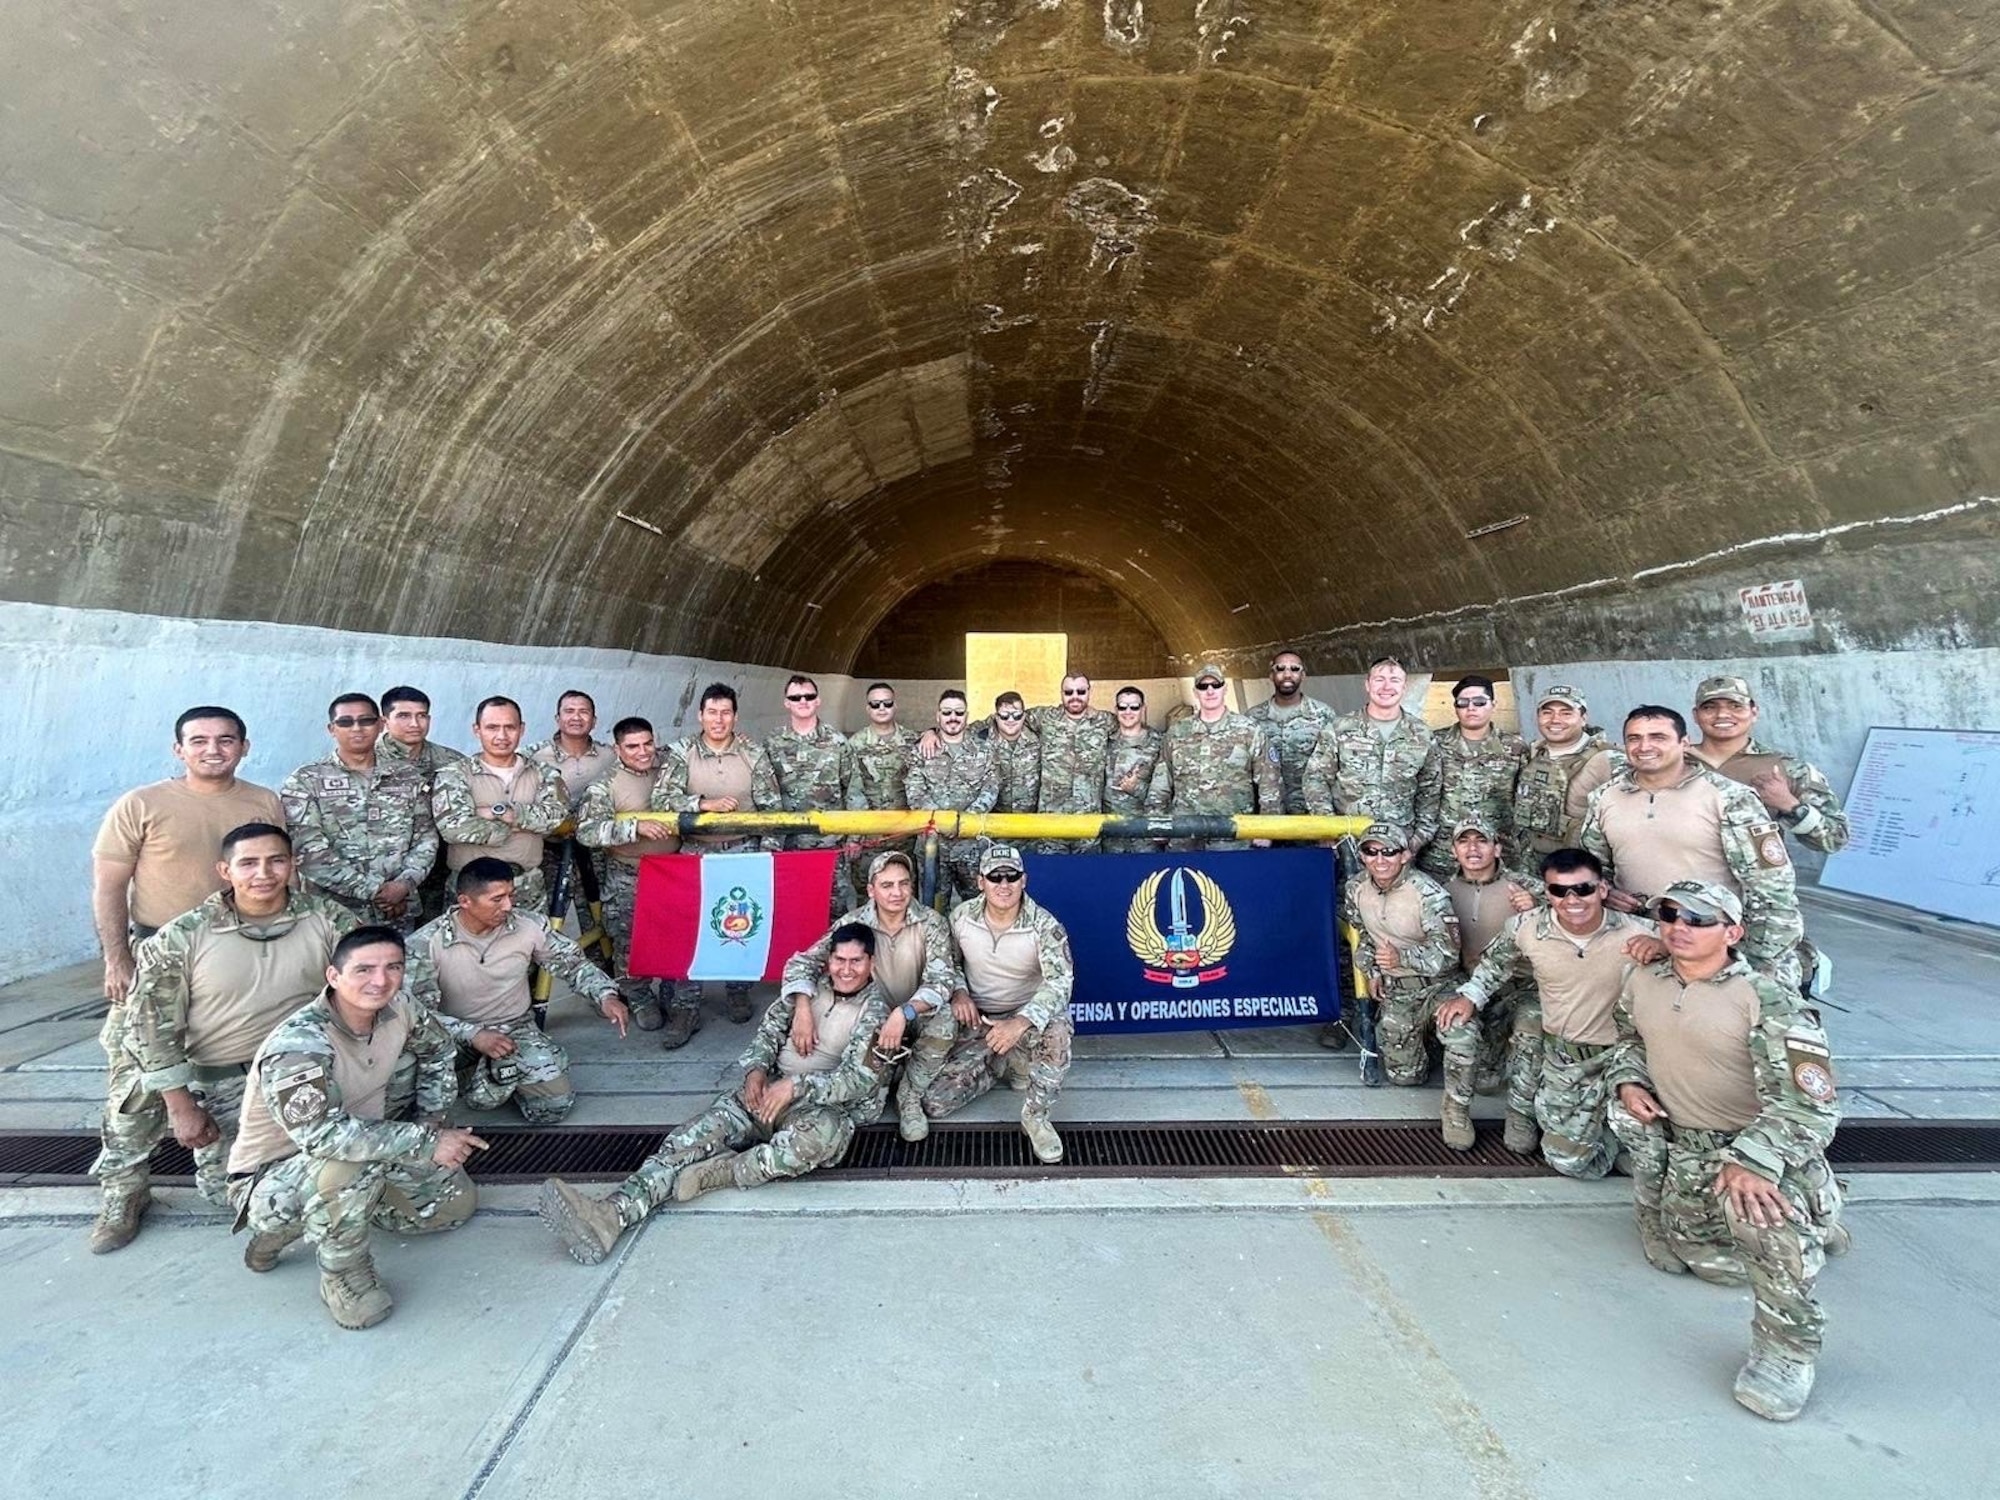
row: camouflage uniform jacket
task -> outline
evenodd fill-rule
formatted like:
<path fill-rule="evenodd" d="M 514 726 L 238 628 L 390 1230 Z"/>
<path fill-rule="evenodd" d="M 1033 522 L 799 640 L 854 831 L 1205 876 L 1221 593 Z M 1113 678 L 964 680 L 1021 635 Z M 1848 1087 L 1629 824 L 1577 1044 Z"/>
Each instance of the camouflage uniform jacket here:
<path fill-rule="evenodd" d="M 569 802 L 558 770 L 517 755 L 514 770 L 524 763 L 536 767 L 539 785 L 532 803 L 515 805 L 518 829 L 490 816 L 476 801 L 468 776 L 474 771 L 492 768 L 470 757 L 443 767 L 435 777 L 432 804 L 438 834 L 447 844 L 466 846 L 505 844 L 517 831 L 551 835 L 570 818 Z"/>
<path fill-rule="evenodd" d="M 1541 739 L 1528 746 L 1515 786 L 1511 819 L 1518 843 L 1508 852 L 1525 859 L 1532 844 L 1538 840 L 1553 847 L 1574 847 L 1581 830 L 1581 818 L 1572 820 L 1567 813 L 1568 789 L 1576 776 L 1600 754 L 1617 754 L 1600 731 L 1588 730 L 1579 748 L 1565 755 L 1553 755 Z M 1614 770 L 1623 770 L 1622 761 L 1614 761 Z"/>
<path fill-rule="evenodd" d="M 399 992 L 390 1006 L 403 1008 L 411 1026 L 403 1050 L 417 1059 L 416 1122 L 361 1118 L 347 1112 L 332 1062 L 335 1050 L 327 1033 L 344 1026 L 335 1013 L 330 994 L 325 992 L 282 1022 L 266 1041 L 254 1066 L 255 1082 L 272 1117 L 302 1152 L 315 1158 L 357 1162 L 384 1161 L 428 1161 L 437 1145 L 439 1127 L 424 1122 L 441 1118 L 457 1097 L 456 1044 L 431 1011 Z M 286 1108 L 291 1093 L 308 1087 L 321 1097 L 311 1108 Z"/>
<path fill-rule="evenodd" d="M 1017 1014 L 1027 1018 L 1032 1029 L 1039 1031 L 1059 1016 L 1068 1016 L 1074 981 L 1074 963 L 1066 930 L 1053 914 L 1023 893 L 1014 929 L 1026 929 L 1036 937 L 1042 984 Z M 950 924 L 955 931 L 963 919 L 980 927 L 985 897 L 976 896 L 958 904 L 949 915 Z M 953 989 L 970 992 L 962 959 L 953 976 Z"/>
<path fill-rule="evenodd" d="M 862 1124 L 879 1112 L 884 1079 L 876 1068 L 870 1051 L 890 1008 L 888 996 L 872 980 L 855 998 L 862 1009 L 837 1064 L 825 1072 L 781 1075 L 794 1081 L 793 1109 L 810 1106 L 843 1109 Z M 778 1058 L 788 1039 L 799 994 L 783 994 L 767 1008 L 754 1036 L 737 1062 L 743 1075 L 762 1070 L 770 1079 L 779 1076 Z"/>
<path fill-rule="evenodd" d="M 1371 983 L 1386 978 L 1375 957 L 1376 940 L 1366 917 L 1365 903 L 1390 896 L 1406 884 L 1414 888 L 1420 900 L 1425 940 L 1419 944 L 1399 944 L 1400 967 L 1424 978 L 1437 978 L 1452 972 L 1459 966 L 1461 945 L 1458 919 L 1452 901 L 1443 887 L 1410 865 L 1387 888 L 1377 888 L 1366 873 L 1347 882 L 1343 895 L 1339 919 L 1357 932 L 1356 963 L 1363 977 Z"/>
<path fill-rule="evenodd" d="M 1278 751 L 1285 814 L 1304 814 L 1307 810 L 1303 782 L 1305 766 L 1323 730 L 1339 717 L 1328 703 L 1302 695 L 1300 701 L 1289 707 L 1281 707 L 1271 698 L 1248 709 L 1246 715 L 1263 726 Z"/>
<path fill-rule="evenodd" d="M 1159 765 L 1166 738 L 1161 732 L 1147 727 L 1137 740 L 1128 739 L 1121 733 L 1114 733 L 1109 741 L 1102 799 L 1104 812 L 1112 814 L 1141 815 L 1145 813 L 1152 782 Z M 1133 782 L 1129 791 L 1121 783 Z"/>
<path fill-rule="evenodd" d="M 1760 1004 L 1759 1016 L 1745 1040 L 1761 1110 L 1721 1153 L 1722 1158 L 1777 1183 L 1788 1168 L 1803 1170 L 1822 1156 L 1832 1139 L 1842 1114 L 1834 1089 L 1830 1047 L 1816 1012 L 1808 1007 L 1797 991 L 1764 976 L 1740 958 L 1736 957 L 1717 974 L 1684 986 L 1698 1004 L 1701 989 L 1740 977 L 1754 985 Z M 1619 1037 L 1606 1068 L 1606 1082 L 1612 1090 L 1630 1082 L 1652 1090 L 1645 1039 L 1635 1025 L 1629 1005 L 1632 977 L 1631 973 L 1614 1014 Z M 1649 967 L 1655 974 L 1672 975 L 1670 958 Z M 1811 1093 L 1801 1081 L 1816 1085 Z"/>
<path fill-rule="evenodd" d="M 300 873 L 312 886 L 354 908 L 365 909 L 379 887 L 393 880 L 419 885 L 436 863 L 440 843 L 424 773 L 410 762 L 388 762 L 378 754 L 376 766 L 364 771 L 350 769 L 335 756 L 300 767 L 287 778 L 281 789 Z"/>
<path fill-rule="evenodd" d="M 701 794 L 690 789 L 689 766 L 697 758 L 713 761 L 729 755 L 741 756 L 749 765 L 751 782 L 751 806 L 739 811 L 779 811 L 787 809 L 772 763 L 764 748 L 738 733 L 728 748 L 717 753 L 699 733 L 675 743 L 663 752 L 651 804 L 654 810 L 664 812 L 700 812 Z M 783 849 L 783 835 L 748 836 L 740 842 L 743 849 L 758 845 L 767 853 Z M 684 852 L 699 853 L 703 847 L 697 843 Z"/>
<path fill-rule="evenodd" d="M 1039 738 L 1031 731 L 1025 731 L 1011 741 L 995 731 L 986 741 L 991 751 L 997 778 L 997 798 L 993 810 L 1005 813 L 1029 813 L 1039 810 L 1041 779 L 1041 751 Z"/>
<path fill-rule="evenodd" d="M 1742 750 L 1725 761 L 1709 767 L 1719 775 L 1748 785 L 1772 764 L 1780 768 L 1793 795 L 1799 799 L 1800 807 L 1792 814 L 1770 814 L 1804 845 L 1826 855 L 1840 851 L 1850 842 L 1851 828 L 1845 808 L 1822 772 L 1811 763 L 1786 752 L 1772 749 L 1751 738 Z M 1700 757 L 1699 745 L 1691 753 Z"/>
<path fill-rule="evenodd" d="M 949 925 L 942 914 L 913 900 L 906 913 L 906 924 L 920 927 L 924 942 L 924 962 L 920 984 L 911 997 L 911 1003 L 923 1003 L 934 1011 L 947 1005 L 954 988 L 956 967 Z M 785 964 L 781 978 L 781 994 L 812 994 L 825 979 L 833 932 L 848 923 L 860 923 L 879 933 L 883 931 L 872 899 L 838 917 L 828 931 L 810 947 L 794 955 Z"/>
<path fill-rule="evenodd" d="M 854 756 L 850 740 L 822 722 L 807 736 L 785 727 L 768 736 L 763 746 L 780 790 L 782 811 L 840 810 L 847 806 L 847 795 L 854 776 Z"/>
<path fill-rule="evenodd" d="M 1769 972 L 1783 972 L 1792 963 L 1805 932 L 1796 894 L 1795 872 L 1771 816 L 1757 795 L 1744 785 L 1721 777 L 1691 758 L 1686 761 L 1687 773 L 1674 789 L 1704 777 L 1722 790 L 1721 854 L 1741 893 L 1745 913 L 1742 953 L 1753 967 Z M 1647 795 L 1629 769 L 1597 789 L 1591 796 L 1579 844 L 1602 862 L 1607 880 L 1617 884 L 1616 858 L 1600 824 L 1601 809 L 1609 798 Z"/>
<path fill-rule="evenodd" d="M 125 1047 L 140 1063 L 142 1087 L 155 1093 L 184 1087 L 197 1076 L 185 1050 L 190 1007 L 201 1001 L 193 994 L 189 962 L 202 934 L 243 933 L 254 943 L 272 940 L 305 922 L 317 924 L 325 940 L 318 967 L 310 977 L 321 981 L 326 959 L 340 938 L 361 924 L 343 905 L 321 895 L 289 891 L 285 910 L 270 917 L 248 922 L 237 913 L 230 892 L 219 892 L 167 924 L 138 946 L 135 976 L 125 1004 L 128 1026 Z M 227 1005 L 232 997 L 222 996 L 217 1002 Z"/>
<path fill-rule="evenodd" d="M 459 913 L 454 908 L 414 932 L 408 940 L 404 992 L 418 1001 L 458 1043 L 470 1044 L 472 1036 L 490 1025 L 463 1020 L 447 1013 L 438 975 L 441 954 L 455 943 L 469 940 L 459 930 Z M 523 924 L 540 929 L 534 955 L 535 964 L 553 972 L 603 1014 L 604 1003 L 621 995 L 615 982 L 593 963 L 578 945 L 539 914 L 513 910 L 495 932 L 513 932 Z M 525 985 L 522 994 L 522 1014 L 528 1013 L 531 999 Z"/>
<path fill-rule="evenodd" d="M 575 838 L 587 847 L 602 849 L 614 848 L 638 842 L 637 822 L 651 814 L 641 812 L 619 813 L 615 807 L 613 797 L 614 775 L 592 783 L 585 790 L 575 814 Z M 652 774 L 654 792 L 656 796 L 665 766 L 665 759 Z M 673 825 L 679 815 L 663 811 L 659 816 L 660 821 Z"/>
<path fill-rule="evenodd" d="M 583 756 L 570 756 L 563 747 L 558 735 L 522 748 L 521 753 L 530 759 L 555 768 L 562 780 L 573 810 L 581 805 L 584 794 L 592 786 L 614 774 L 619 764 L 614 745 L 589 737 L 587 750 Z M 572 777 L 580 774 L 587 778 L 572 796 L 569 790 Z"/>
<path fill-rule="evenodd" d="M 1518 943 L 1521 932 L 1531 926 L 1538 937 L 1547 939 L 1560 930 L 1574 942 L 1579 941 L 1560 926 L 1554 910 L 1545 906 L 1516 915 L 1504 924 L 1467 980 L 1458 991 L 1478 1008 L 1482 1008 L 1513 979 L 1534 977 L 1533 965 L 1522 953 Z M 1592 936 L 1623 944 L 1635 935 L 1658 936 L 1657 923 L 1605 907 L 1600 928 Z"/>
<path fill-rule="evenodd" d="M 1168 730 L 1147 798 L 1147 811 L 1155 816 L 1178 812 L 1193 815 L 1276 814 L 1282 811 L 1283 796 L 1277 747 L 1257 722 L 1238 712 L 1226 711 L 1212 723 L 1197 715 L 1177 722 Z"/>
<path fill-rule="evenodd" d="M 1117 734 L 1115 717 L 1106 711 L 1091 709 L 1073 718 L 1060 707 L 1030 707 L 1027 716 L 1028 729 L 1038 736 L 1040 749 L 1039 791 L 1035 810 L 1049 813 L 1088 814 L 1101 812 L 1109 741 Z"/>
<path fill-rule="evenodd" d="M 1514 847 L 1514 801 L 1517 779 L 1528 748 L 1522 738 L 1491 727 L 1481 740 L 1467 739 L 1456 724 L 1432 733 L 1437 746 L 1440 781 L 1437 828 L 1447 840 L 1458 821 L 1476 816 L 1491 820 L 1504 847 Z"/>
<path fill-rule="evenodd" d="M 1306 764 L 1302 780 L 1308 812 L 1320 816 L 1339 814 L 1385 820 L 1404 828 L 1416 848 L 1438 835 L 1441 774 L 1437 743 L 1420 717 L 1405 710 L 1392 735 L 1378 736 L 1364 711 L 1341 716 L 1322 732 Z"/>
<path fill-rule="evenodd" d="M 377 739 L 377 760 L 384 765 L 412 765 L 423 775 L 427 797 L 433 791 L 436 775 L 443 767 L 468 758 L 464 753 L 428 739 L 414 756 L 398 741 L 385 734 Z"/>
<path fill-rule="evenodd" d="M 851 767 L 847 785 L 846 807 L 850 810 L 880 810 L 903 809 L 911 805 L 906 799 L 906 782 L 919 736 L 905 725 L 893 724 L 886 735 L 877 734 L 872 725 L 848 737 Z"/>
<path fill-rule="evenodd" d="M 936 756 L 927 761 L 917 757 L 909 767 L 906 788 L 910 806 L 919 809 L 950 810 L 981 813 L 993 811 L 1000 794 L 1000 773 L 994 756 L 994 742 L 977 740 L 968 735 L 955 745 L 939 739 Z"/>

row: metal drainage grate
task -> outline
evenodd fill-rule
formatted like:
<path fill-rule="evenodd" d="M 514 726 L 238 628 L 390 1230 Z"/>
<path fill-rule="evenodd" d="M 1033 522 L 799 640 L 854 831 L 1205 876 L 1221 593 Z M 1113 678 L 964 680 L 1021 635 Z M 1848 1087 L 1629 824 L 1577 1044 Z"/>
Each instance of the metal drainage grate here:
<path fill-rule="evenodd" d="M 1066 1149 L 1063 1163 L 1049 1168 L 1034 1162 L 1020 1129 L 1011 1124 L 940 1124 L 922 1143 L 904 1143 L 889 1124 L 864 1128 L 833 1176 L 909 1180 L 1012 1177 L 1524 1177 L 1549 1175 L 1547 1166 L 1506 1152 L 1492 1123 L 1482 1123 L 1474 1150 L 1457 1154 L 1444 1146 L 1432 1121 L 1059 1123 Z M 548 1175 L 615 1180 L 635 1168 L 660 1142 L 660 1127 L 486 1128 L 492 1147 L 472 1162 L 473 1176 L 494 1183 L 535 1182 Z M 1842 1126 L 1829 1156 L 1839 1171 L 2000 1171 L 2000 1121 L 1869 1121 Z M 99 1142 L 89 1133 L 0 1132 L 0 1187 L 84 1183 Z M 190 1181 L 193 1163 L 185 1150 L 167 1141 L 153 1154 L 154 1173 L 163 1181 Z"/>

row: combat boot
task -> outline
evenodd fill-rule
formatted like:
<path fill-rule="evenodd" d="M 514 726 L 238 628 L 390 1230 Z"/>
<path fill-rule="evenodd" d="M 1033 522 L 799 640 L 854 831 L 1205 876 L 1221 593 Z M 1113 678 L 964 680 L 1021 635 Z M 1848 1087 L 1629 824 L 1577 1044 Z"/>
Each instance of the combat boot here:
<path fill-rule="evenodd" d="M 753 1013 L 752 1001 L 748 986 L 732 986 L 725 990 L 727 1018 L 733 1023 L 741 1024 L 751 1020 Z"/>
<path fill-rule="evenodd" d="M 1057 1164 L 1063 1159 L 1064 1149 L 1062 1140 L 1046 1114 L 1024 1109 L 1021 1118 L 1022 1127 L 1037 1159 L 1044 1164 Z"/>
<path fill-rule="evenodd" d="M 393 1300 L 378 1278 L 371 1258 L 365 1255 L 360 1260 L 339 1269 L 320 1268 L 320 1295 L 334 1321 L 343 1329 L 358 1330 L 374 1326 L 385 1320 L 393 1309 Z"/>
<path fill-rule="evenodd" d="M 608 1256 L 625 1227 L 615 1205 L 606 1200 L 591 1198 L 559 1178 L 550 1178 L 543 1184 L 538 1201 L 538 1212 L 546 1226 L 558 1237 L 572 1258 L 585 1265 L 599 1264 Z"/>
<path fill-rule="evenodd" d="M 906 1085 L 897 1092 L 897 1104 L 899 1123 L 899 1134 L 904 1141 L 913 1143 L 921 1141 L 928 1137 L 930 1126 L 929 1119 L 922 1105 L 921 1096 Z"/>
<path fill-rule="evenodd" d="M 629 1001 L 633 1023 L 638 1029 L 649 1032 L 660 1030 L 666 1023 L 665 1013 L 657 1000 L 650 992 Z"/>
<path fill-rule="evenodd" d="M 1798 1416 L 1807 1403 L 1815 1381 L 1816 1369 L 1814 1362 L 1764 1342 L 1753 1335 L 1751 1354 L 1737 1376 L 1734 1386 L 1734 1396 L 1737 1402 L 1759 1416 L 1775 1422 L 1789 1421 Z"/>
<path fill-rule="evenodd" d="M 1504 1071 L 1482 1067 L 1475 1074 L 1474 1092 L 1481 1096 L 1496 1096 L 1507 1091 L 1509 1081 Z"/>
<path fill-rule="evenodd" d="M 727 1153 L 701 1161 L 681 1170 L 676 1176 L 673 1191 L 676 1201 L 687 1202 L 712 1191 L 736 1185 L 734 1170 L 741 1153 Z"/>
<path fill-rule="evenodd" d="M 274 1231 L 253 1234 L 246 1246 L 243 1261 L 251 1272 L 264 1273 L 274 1270 L 283 1249 L 303 1236 L 303 1223 L 293 1223 Z"/>
<path fill-rule="evenodd" d="M 701 1013 L 698 1007 L 676 1003 L 667 1013 L 664 1032 L 661 1043 L 664 1050 L 676 1050 L 685 1045 L 701 1027 Z"/>
<path fill-rule="evenodd" d="M 1503 1146 L 1512 1153 L 1525 1156 L 1532 1155 L 1537 1151 L 1540 1139 L 1537 1122 L 1534 1118 L 1510 1109 L 1505 1118 Z"/>
<path fill-rule="evenodd" d="M 1349 1035 L 1344 1025 L 1338 1021 L 1330 1021 L 1323 1024 L 1317 1034 L 1318 1045 L 1330 1051 L 1345 1051 L 1349 1044 Z"/>
<path fill-rule="evenodd" d="M 1476 1135 L 1467 1104 L 1447 1096 L 1443 1099 L 1441 1113 L 1441 1133 L 1444 1144 L 1452 1150 L 1463 1152 L 1471 1150 L 1476 1142 Z"/>
<path fill-rule="evenodd" d="M 106 1196 L 90 1231 L 89 1248 L 91 1254 L 111 1253 L 128 1245 L 139 1232 L 140 1222 L 153 1204 L 149 1189 L 118 1197 Z"/>
<path fill-rule="evenodd" d="M 1637 1226 L 1645 1258 L 1654 1268 L 1668 1274 L 1684 1274 L 1689 1268 L 1672 1247 L 1665 1232 L 1658 1210 L 1639 1209 L 1637 1213 Z"/>
<path fill-rule="evenodd" d="M 1851 1233 L 1843 1221 L 1836 1220 L 1823 1227 L 1823 1252 L 1829 1258 L 1838 1258 L 1847 1254 L 1851 1248 L 1852 1239 Z"/>

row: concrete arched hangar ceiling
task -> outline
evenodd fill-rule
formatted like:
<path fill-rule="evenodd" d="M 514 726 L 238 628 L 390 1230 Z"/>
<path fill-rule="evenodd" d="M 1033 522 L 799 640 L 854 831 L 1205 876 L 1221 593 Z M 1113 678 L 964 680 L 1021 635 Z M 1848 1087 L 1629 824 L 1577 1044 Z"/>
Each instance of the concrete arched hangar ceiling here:
<path fill-rule="evenodd" d="M 79 5 L 23 0 L 0 18 L 0 305 L 9 306 L 0 371 L 0 565 L 15 599 L 554 644 L 583 643 L 842 667 L 898 598 L 984 558 L 1029 557 L 1105 579 L 1140 602 L 1174 649 L 1265 640 L 1632 573 L 1752 540 L 1925 510 L 1991 485 L 1995 270 L 1996 8 L 1956 0 L 1402 0 L 730 0 L 185 0 Z"/>

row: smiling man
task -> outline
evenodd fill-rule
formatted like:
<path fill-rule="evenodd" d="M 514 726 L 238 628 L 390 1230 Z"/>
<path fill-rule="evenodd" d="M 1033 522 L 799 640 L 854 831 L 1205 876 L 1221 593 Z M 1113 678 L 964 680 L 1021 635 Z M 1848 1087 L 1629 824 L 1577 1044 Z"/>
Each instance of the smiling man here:
<path fill-rule="evenodd" d="M 1134 685 L 1119 688 L 1113 698 L 1118 731 L 1109 743 L 1102 806 L 1107 815 L 1144 816 L 1152 780 L 1164 745 L 1164 737 L 1145 723 L 1145 693 Z M 1105 839 L 1105 853 L 1143 852 L 1153 847 L 1151 841 L 1140 839 Z"/>
<path fill-rule="evenodd" d="M 1461 677 L 1453 686 L 1454 724 L 1434 732 L 1439 768 L 1439 827 L 1445 830 L 1470 817 L 1489 825 L 1503 845 L 1513 842 L 1513 806 L 1517 779 L 1527 748 L 1518 736 L 1501 731 L 1493 723 L 1498 700 L 1492 680 L 1479 674 Z M 1447 880 L 1453 871 L 1454 849 L 1442 839 L 1434 839 L 1423 851 L 1419 866 L 1434 878 Z"/>
<path fill-rule="evenodd" d="M 939 694 L 935 732 L 936 753 L 930 758 L 914 757 L 909 767 L 906 787 L 911 806 L 936 810 L 983 813 L 994 810 L 1000 794 L 1000 779 L 992 742 L 979 740 L 969 733 L 969 704 L 964 691 L 952 687 Z M 948 879 L 954 894 L 963 900 L 976 892 L 980 839 L 954 837 L 942 839 L 940 879 Z"/>
<path fill-rule="evenodd" d="M 790 812 L 833 811 L 845 809 L 855 776 L 854 750 L 848 738 L 821 719 L 822 693 L 815 679 L 794 673 L 783 687 L 787 725 L 768 736 L 762 745 L 779 788 L 782 810 Z M 837 912 L 853 905 L 856 898 L 847 861 L 836 866 L 831 908 Z M 838 847 L 844 842 L 840 836 L 820 833 L 791 833 L 784 838 L 785 849 L 818 849 Z"/>
<path fill-rule="evenodd" d="M 670 1002 L 676 982 L 636 979 L 629 970 L 640 865 L 645 857 L 676 852 L 680 846 L 677 817 L 653 812 L 654 793 L 662 771 L 653 727 L 647 719 L 629 716 L 615 724 L 612 736 L 619 764 L 613 774 L 588 786 L 576 815 L 577 841 L 603 854 L 603 913 L 619 962 L 618 987 L 632 1009 L 634 1021 L 643 1030 L 659 1030 L 666 1021 L 658 996 L 663 985 Z"/>
<path fill-rule="evenodd" d="M 1303 783 L 1305 765 L 1323 730 L 1338 717 L 1331 706 L 1304 693 L 1306 674 L 1302 656 L 1292 649 L 1278 651 L 1270 661 L 1271 696 L 1248 710 L 1246 715 L 1260 724 L 1278 751 L 1284 813 L 1301 814 L 1307 812 Z"/>
<path fill-rule="evenodd" d="M 546 840 L 570 818 L 567 795 L 559 771 L 518 753 L 524 725 L 519 705 L 510 698 L 496 696 L 482 700 L 475 710 L 474 730 L 480 745 L 477 755 L 441 768 L 434 779 L 433 812 L 452 872 L 460 871 L 474 858 L 496 857 L 516 867 L 515 890 L 517 904 L 524 910 L 546 910 L 548 891 L 541 863 Z"/>
<path fill-rule="evenodd" d="M 1580 691 L 1563 683 L 1546 688 L 1537 699 L 1536 720 L 1540 737 L 1529 747 L 1516 782 L 1513 811 L 1516 839 L 1507 852 L 1516 867 L 1527 872 L 1538 868 L 1540 860 L 1555 849 L 1576 846 L 1590 794 L 1617 770 L 1614 751 L 1603 733 L 1587 725 L 1588 704 Z"/>

